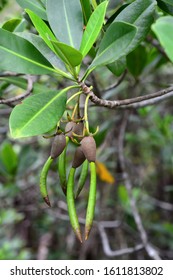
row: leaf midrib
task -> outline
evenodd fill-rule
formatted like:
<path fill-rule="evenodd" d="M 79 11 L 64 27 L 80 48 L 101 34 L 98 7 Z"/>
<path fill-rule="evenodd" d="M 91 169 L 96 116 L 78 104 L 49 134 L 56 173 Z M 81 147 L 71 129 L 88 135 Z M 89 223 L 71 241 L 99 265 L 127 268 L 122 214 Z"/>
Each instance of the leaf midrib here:
<path fill-rule="evenodd" d="M 106 48 L 97 56 L 95 60 L 98 60 L 96 59 L 101 57 L 99 56 L 101 56 L 110 48 L 111 48 L 112 45 L 115 44 L 115 40 L 113 43 Z M 120 38 L 116 39 L 118 40 L 126 36 L 130 33 L 134 31 L 131 31 L 127 33 Z M 129 45 L 134 38 L 134 36 L 130 41 L 128 45 Z M 137 31 L 137 28 L 136 29 Z M 136 36 L 136 33 L 135 34 Z M 92 67 L 92 64 L 91 65 Z"/>
<path fill-rule="evenodd" d="M 68 19 L 67 14 L 66 4 L 65 6 L 66 1 L 64 0 L 64 11 L 65 17 L 67 24 L 67 29 L 69 37 L 70 42 L 73 47 L 74 47 L 73 40 L 71 36 L 69 23 Z"/>
<path fill-rule="evenodd" d="M 97 28 L 99 24 L 100 20 L 100 18 L 98 18 L 98 20 L 96 24 L 94 29 L 92 29 L 92 32 L 91 32 L 89 37 L 92 38 L 92 36 Z M 82 52 L 85 57 L 85 50 L 86 50 L 88 45 L 90 44 L 88 43 L 86 44 L 85 45 L 85 46 Z M 86 41 L 89 42 L 89 40 Z M 98 34 L 100 31 L 99 29 L 99 31 Z"/>
<path fill-rule="evenodd" d="M 67 88 L 66 88 L 60 92 L 58 92 L 56 96 L 52 98 L 49 102 L 45 104 L 46 105 L 34 115 L 22 128 L 21 126 L 21 131 L 25 129 L 33 120 L 45 110 L 46 110 L 46 108 L 50 106 L 50 104 L 54 102 L 55 101 L 57 97 L 59 97 L 63 94 L 65 94 L 63 93 L 69 90 L 69 89 L 77 87 L 78 86 L 71 86 Z M 20 134 L 21 133 L 17 134 L 20 135 Z"/>
<path fill-rule="evenodd" d="M 34 64 L 38 66 L 42 66 L 41 67 L 49 70 L 50 71 L 54 72 L 58 73 L 57 72 L 54 68 L 49 68 L 51 67 L 46 66 L 43 64 L 39 63 L 24 56 L 17 53 L 2 46 L 0 46 L 0 50 L 1 49 L 14 55 L 18 57 L 23 59 L 24 60 Z"/>

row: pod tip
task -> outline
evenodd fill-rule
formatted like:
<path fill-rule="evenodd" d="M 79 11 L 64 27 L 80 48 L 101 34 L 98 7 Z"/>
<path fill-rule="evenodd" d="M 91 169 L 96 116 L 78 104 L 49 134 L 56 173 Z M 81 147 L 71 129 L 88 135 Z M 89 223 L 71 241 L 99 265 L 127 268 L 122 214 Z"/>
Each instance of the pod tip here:
<path fill-rule="evenodd" d="M 46 204 L 50 207 L 51 207 L 50 201 L 48 196 L 44 197 L 44 200 Z"/>
<path fill-rule="evenodd" d="M 81 243 L 83 243 L 82 238 L 81 232 L 80 229 L 76 229 L 75 232 L 76 236 L 80 242 Z"/>
<path fill-rule="evenodd" d="M 85 241 L 88 240 L 89 235 L 91 227 L 90 229 L 90 226 L 87 226 L 85 229 Z"/>

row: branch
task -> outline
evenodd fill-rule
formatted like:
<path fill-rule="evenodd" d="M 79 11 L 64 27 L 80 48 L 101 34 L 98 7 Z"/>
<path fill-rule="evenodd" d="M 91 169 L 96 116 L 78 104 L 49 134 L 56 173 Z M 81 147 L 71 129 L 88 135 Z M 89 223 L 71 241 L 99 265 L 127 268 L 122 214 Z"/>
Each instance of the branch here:
<path fill-rule="evenodd" d="M 140 250 L 144 248 L 144 245 L 142 244 L 137 245 L 133 247 L 124 248 L 119 250 L 115 250 L 113 251 L 110 247 L 110 246 L 107 234 L 106 235 L 105 227 L 107 227 L 108 226 L 104 226 L 101 222 L 99 224 L 98 222 L 98 227 L 100 234 L 103 246 L 103 249 L 106 256 L 111 257 L 117 257 L 126 254 L 130 254 Z M 114 227 L 118 227 L 119 223 L 115 224 L 116 221 L 115 220 L 114 224 L 110 225 L 109 226 L 109 227 L 114 228 Z"/>
<path fill-rule="evenodd" d="M 163 101 L 168 99 L 169 98 L 173 97 L 173 91 L 171 91 L 169 92 L 164 95 L 157 97 L 147 100 L 146 100 L 136 103 L 123 106 L 120 107 L 120 109 L 135 109 L 142 108 L 147 106 L 151 106 L 159 103 Z"/>
<path fill-rule="evenodd" d="M 11 104 L 24 99 L 29 95 L 30 95 L 33 89 L 33 81 L 31 77 L 29 76 L 27 77 L 28 85 L 27 83 L 27 88 L 26 92 L 18 96 L 13 97 L 8 99 L 0 99 L 0 104 L 2 104 L 11 105 Z"/>
<path fill-rule="evenodd" d="M 127 190 L 130 202 L 132 212 L 138 231 L 139 232 L 142 243 L 149 257 L 156 260 L 160 259 L 158 253 L 153 246 L 149 243 L 148 239 L 147 234 L 143 226 L 141 218 L 137 208 L 135 199 L 132 192 L 132 184 L 129 176 L 127 172 L 126 167 L 124 153 L 124 140 L 129 114 L 127 110 L 124 115 L 124 117 L 122 121 L 119 133 L 118 142 L 118 157 L 124 181 L 125 186 Z"/>
<path fill-rule="evenodd" d="M 112 109 L 114 108 L 126 106 L 132 104 L 137 103 L 151 99 L 157 98 L 165 95 L 171 92 L 173 92 L 173 86 L 166 89 L 161 90 L 157 92 L 149 94 L 142 96 L 140 96 L 133 98 L 121 100 L 105 100 L 97 97 L 91 89 L 85 85 L 85 83 L 81 82 L 83 83 L 79 83 L 81 87 L 84 94 L 87 95 L 89 94 L 90 96 L 90 100 L 97 105 L 107 107 Z"/>

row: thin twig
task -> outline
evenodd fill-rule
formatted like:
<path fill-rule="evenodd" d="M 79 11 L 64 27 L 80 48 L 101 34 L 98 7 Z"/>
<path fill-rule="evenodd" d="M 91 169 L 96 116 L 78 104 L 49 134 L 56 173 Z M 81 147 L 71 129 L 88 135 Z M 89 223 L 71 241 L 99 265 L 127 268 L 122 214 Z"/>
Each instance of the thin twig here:
<path fill-rule="evenodd" d="M 173 204 L 163 201 L 161 201 L 157 199 L 147 195 L 144 195 L 143 200 L 148 202 L 154 205 L 155 206 L 167 211 L 173 211 Z"/>
<path fill-rule="evenodd" d="M 20 101 L 24 99 L 31 94 L 31 93 L 33 89 L 33 81 L 31 77 L 29 76 L 27 77 L 28 85 L 27 83 L 27 88 L 26 92 L 18 96 L 13 97 L 8 99 L 0 99 L 0 104 L 12 105 L 10 104 Z"/>
<path fill-rule="evenodd" d="M 144 245 L 142 244 L 137 245 L 133 247 L 124 248 L 119 250 L 112 250 L 110 247 L 110 246 L 107 234 L 106 233 L 105 228 L 101 222 L 100 224 L 99 222 L 98 227 L 102 241 L 103 247 L 104 252 L 106 256 L 111 257 L 116 257 L 121 256 L 125 254 L 130 254 L 140 250 L 144 248 Z M 113 224 L 112 227 L 113 229 Z"/>
<path fill-rule="evenodd" d="M 92 90 L 83 83 L 80 83 L 80 85 L 82 89 L 84 94 L 87 95 L 89 94 L 90 96 L 90 100 L 97 105 L 107 107 L 112 109 L 113 108 L 121 107 L 124 106 L 140 102 L 159 97 L 163 96 L 173 91 L 173 86 L 166 89 L 161 90 L 157 92 L 133 98 L 121 100 L 107 100 L 101 99 L 96 96 Z"/>
<path fill-rule="evenodd" d="M 129 111 L 125 111 L 125 113 L 120 127 L 118 141 L 118 158 L 124 181 L 124 183 L 126 187 L 130 201 L 131 208 L 134 219 L 143 245 L 149 257 L 156 260 L 160 259 L 160 258 L 156 249 L 149 243 L 146 231 L 145 230 L 139 213 L 137 208 L 135 199 L 132 192 L 132 185 L 131 180 L 127 171 L 126 168 L 124 153 L 124 143 L 125 133 L 128 121 L 129 113 Z"/>
<path fill-rule="evenodd" d="M 104 93 L 113 89 L 114 89 L 120 85 L 124 79 L 127 73 L 127 70 L 125 70 L 121 77 L 120 77 L 118 81 L 115 81 L 117 82 L 113 84 L 107 88 L 106 87 L 103 91 Z"/>

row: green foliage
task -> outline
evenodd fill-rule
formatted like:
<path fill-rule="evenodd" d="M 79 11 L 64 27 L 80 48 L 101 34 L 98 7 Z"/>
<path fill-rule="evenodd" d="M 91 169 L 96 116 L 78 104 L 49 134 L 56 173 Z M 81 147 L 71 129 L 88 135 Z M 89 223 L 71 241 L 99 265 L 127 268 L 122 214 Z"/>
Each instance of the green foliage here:
<path fill-rule="evenodd" d="M 96 66 L 105 65 L 117 60 L 128 53 L 128 49 L 136 33 L 136 29 L 133 25 L 122 22 L 114 22 L 107 30 L 107 31 L 100 44 L 96 57 L 93 61 L 90 67 L 90 69 L 92 69 L 96 67 Z"/>
<path fill-rule="evenodd" d="M 2 28 L 8 31 L 13 32 L 17 26 L 21 23 L 21 19 L 17 18 L 13 18 L 15 19 L 11 19 L 5 22 L 2 26 Z"/>
<path fill-rule="evenodd" d="M 137 0 L 135 1 L 124 9 L 118 15 L 115 19 L 114 22 L 119 21 L 124 21 L 134 25 L 137 27 L 137 31 L 136 35 L 133 40 L 133 41 L 130 46 L 129 52 L 136 48 L 139 43 L 143 40 L 149 31 L 152 23 L 154 19 L 154 14 L 156 3 L 156 1 L 150 0 L 144 0 L 146 1 L 141 0 Z"/>
<path fill-rule="evenodd" d="M 167 13 L 171 15 L 173 15 L 173 2 L 170 0 L 171 1 L 167 0 L 157 0 L 158 5 L 160 9 L 161 9 Z"/>
<path fill-rule="evenodd" d="M 143 70 L 146 65 L 147 59 L 147 52 L 145 47 L 141 45 L 134 50 L 134 51 L 129 54 L 128 53 L 127 60 L 127 65 L 128 69 L 133 76 L 137 77 L 141 74 Z"/>
<path fill-rule="evenodd" d="M 37 0 L 16 0 L 19 5 L 24 9 L 29 9 L 39 16 L 40 17 L 45 20 L 47 20 L 47 17 L 45 7 L 41 1 Z"/>
<path fill-rule="evenodd" d="M 6 172 L 12 175 L 15 174 L 18 164 L 18 159 L 17 155 L 12 146 L 9 142 L 3 142 L 2 146 L 1 144 L 0 155 L 0 160 L 5 168 Z"/>
<path fill-rule="evenodd" d="M 80 4 L 80 1 L 76 0 L 71 1 L 65 0 L 53 0 L 51 1 L 47 1 L 47 14 L 50 25 L 58 40 L 71 46 L 74 48 L 79 49 L 82 37 L 83 30 L 83 26 L 82 11 Z"/>
<path fill-rule="evenodd" d="M 0 5 L 0 10 L 2 10 L 7 3 L 7 0 L 1 0 Z"/>
<path fill-rule="evenodd" d="M 54 91 L 47 93 L 45 98 L 45 93 L 40 93 L 32 96 L 23 101 L 23 103 L 16 106 L 12 113 L 10 117 L 10 127 L 11 133 L 14 138 L 34 136 L 40 134 L 45 133 L 55 128 L 57 123 L 61 117 L 64 112 L 66 101 L 66 96 L 65 94 L 69 88 L 67 88 L 61 91 Z M 57 109 L 58 106 L 58 111 Z"/>
<path fill-rule="evenodd" d="M 99 34 L 103 24 L 105 16 L 106 10 L 108 3 L 109 2 L 105 1 L 104 2 L 97 6 L 97 7 L 92 14 L 86 26 L 82 39 L 81 43 L 80 50 L 84 58 L 86 56 L 92 47 L 96 40 Z"/>
<path fill-rule="evenodd" d="M 80 0 L 82 8 L 83 15 L 84 19 L 84 22 L 86 25 L 90 17 L 92 12 L 91 7 L 90 0 Z"/>
<path fill-rule="evenodd" d="M 100 162 L 106 162 L 107 167 L 115 178 L 116 186 L 110 186 L 99 178 L 97 182 L 99 192 L 97 196 L 98 203 L 94 216 L 101 220 L 122 219 L 124 228 L 120 228 L 121 239 L 114 228 L 106 232 L 110 239 L 114 236 L 117 240 L 111 243 L 117 250 L 127 237 L 127 244 L 130 248 L 135 241 L 130 230 L 137 231 L 130 202 L 130 198 L 121 177 L 121 169 L 118 161 L 119 151 L 117 151 L 120 127 L 123 114 L 119 109 L 116 113 L 89 105 L 88 100 L 83 105 L 81 81 L 92 86 L 94 93 L 103 99 L 119 100 L 138 96 L 167 87 L 172 83 L 173 41 L 172 33 L 173 27 L 173 4 L 171 0 L 153 0 L 115 1 L 54 0 L 50 1 L 41 0 L 31 1 L 17 0 L 16 2 L 25 10 L 24 19 L 16 15 L 0 25 L 0 71 L 10 71 L 14 73 L 14 77 L 5 72 L 0 76 L 0 101 L 15 97 L 27 90 L 29 78 L 34 82 L 30 96 L 18 103 L 14 102 L 7 104 L 16 108 L 9 108 L 10 116 L 10 135 L 7 134 L 6 113 L 5 104 L 0 104 L 2 111 L 0 132 L 2 132 L 0 151 L 0 197 L 1 201 L 0 218 L 1 231 L 0 236 L 0 259 L 18 259 L 37 258 L 39 249 L 38 245 L 48 230 L 52 235 L 52 240 L 62 240 L 48 244 L 49 258 L 76 258 L 78 250 L 74 240 L 70 246 L 68 240 L 72 240 L 63 203 L 64 198 L 59 187 L 62 178 L 57 178 L 57 161 L 53 162 L 49 169 L 51 176 L 47 178 L 50 186 L 50 196 L 53 206 L 48 216 L 34 186 L 38 185 L 40 169 L 50 149 L 50 141 L 37 137 L 21 140 L 10 140 L 10 137 L 15 138 L 38 136 L 47 133 L 59 133 L 59 127 L 64 136 L 65 127 L 64 123 L 72 119 L 77 124 L 83 120 L 84 126 L 83 133 L 72 134 L 68 150 L 63 155 L 65 174 L 69 172 L 73 153 L 85 133 L 90 135 L 89 124 L 94 134 L 96 122 L 100 128 L 99 133 L 94 135 L 97 146 L 97 157 Z M 153 244 L 164 252 L 173 247 L 172 238 L 172 223 L 171 216 L 164 208 L 160 200 L 167 201 L 169 208 L 172 201 L 172 170 L 173 162 L 171 105 L 168 102 L 157 106 L 131 110 L 124 145 L 126 166 L 134 186 L 132 192 L 145 227 Z M 83 207 L 87 208 L 88 188 L 84 188 L 77 202 L 77 209 L 75 209 L 73 191 L 70 194 L 74 206 L 70 215 L 71 221 L 78 212 L 80 219 L 84 217 Z M 88 204 L 93 206 L 88 219 L 92 225 L 95 203 L 95 190 L 93 200 L 89 198 Z M 81 169 L 75 171 L 75 180 L 80 180 Z M 105 257 L 101 249 L 95 248 L 100 259 Z M 85 184 L 89 187 L 87 168 L 84 175 Z M 39 199 L 42 207 L 35 207 Z M 22 239 L 15 234 L 16 228 L 20 229 L 18 234 Z M 142 257 L 147 258 L 145 252 L 141 251 Z M 32 255 L 27 248 L 32 247 Z M 60 221 L 57 228 L 57 216 Z M 73 250 L 71 257 L 67 254 Z M 35 75 L 28 78 L 27 74 Z M 123 75 L 118 79 L 114 76 Z M 90 113 L 86 113 L 89 106 Z M 11 236 L 6 234 L 11 231 Z M 16 75 L 25 74 L 21 77 Z"/>
<path fill-rule="evenodd" d="M 154 31 L 159 39 L 159 40 L 161 44 L 164 48 L 170 60 L 173 62 L 173 50 L 172 46 L 173 36 L 172 29 L 173 31 L 173 18 L 170 16 L 165 16 L 167 17 L 160 18 L 156 21 L 157 22 L 152 25 L 153 32 Z"/>
<path fill-rule="evenodd" d="M 72 47 L 63 43 L 59 42 L 51 41 L 52 44 L 57 54 L 62 60 L 63 61 L 68 65 L 73 68 L 74 67 L 79 65 L 80 64 L 81 64 L 82 59 L 82 55 L 79 51 Z"/>
<path fill-rule="evenodd" d="M 0 69 L 10 71 L 11 69 L 15 72 L 33 74 L 45 74 L 50 73 L 53 71 L 55 71 L 50 64 L 33 45 L 24 39 L 10 32 L 3 29 L 0 29 L 0 55 L 2 59 L 1 58 L 0 65 Z"/>

